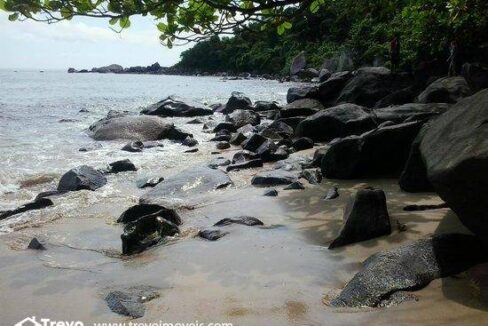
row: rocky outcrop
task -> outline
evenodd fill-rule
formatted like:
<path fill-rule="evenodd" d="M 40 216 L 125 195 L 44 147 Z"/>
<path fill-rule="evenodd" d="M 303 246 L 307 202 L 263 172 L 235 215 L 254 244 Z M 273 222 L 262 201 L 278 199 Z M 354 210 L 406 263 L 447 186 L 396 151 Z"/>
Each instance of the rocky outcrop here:
<path fill-rule="evenodd" d="M 111 65 L 95 68 L 93 68 L 92 67 L 91 72 L 102 73 L 119 73 L 123 72 L 124 68 L 120 65 L 116 64 L 112 64 Z"/>
<path fill-rule="evenodd" d="M 488 237 L 488 224 L 487 220 L 488 204 L 487 190 L 488 186 L 488 90 L 482 90 L 474 95 L 460 101 L 445 113 L 424 126 L 423 135 L 419 148 L 422 159 L 425 164 L 427 175 L 435 190 L 440 196 L 458 216 L 463 223 L 474 233 L 484 237 Z"/>
<path fill-rule="evenodd" d="M 338 237 L 329 245 L 329 249 L 331 249 L 354 243 L 371 239 L 390 234 L 391 230 L 390 220 L 387 208 L 385 193 L 381 190 L 362 189 L 358 191 L 355 196 L 348 203 L 344 211 L 344 224 Z"/>
<path fill-rule="evenodd" d="M 89 190 L 93 191 L 103 186 L 107 183 L 106 177 L 99 171 L 91 167 L 84 165 L 77 167 L 70 170 L 63 175 L 60 180 L 57 187 L 57 191 L 68 191 Z"/>
<path fill-rule="evenodd" d="M 295 134 L 298 137 L 308 137 L 315 141 L 329 141 L 335 138 L 361 134 L 377 126 L 376 125 L 371 115 L 362 107 L 352 104 L 343 104 L 338 106 L 326 109 L 310 116 L 298 124 Z"/>
<path fill-rule="evenodd" d="M 213 111 L 209 108 L 202 104 L 181 99 L 175 96 L 170 96 L 166 98 L 154 104 L 153 104 L 141 111 L 141 114 L 148 115 L 154 115 L 162 117 L 192 117 L 199 116 L 212 115 Z"/>
<path fill-rule="evenodd" d="M 402 170 L 408 157 L 410 147 L 417 134 L 422 126 L 422 122 L 415 121 L 407 123 L 393 125 L 375 129 L 360 136 L 352 136 L 335 141 L 331 145 L 323 157 L 321 164 L 321 169 L 324 176 L 328 178 L 346 179 L 387 176 L 387 177 L 398 176 Z"/>
<path fill-rule="evenodd" d="M 481 242 L 473 236 L 457 234 L 445 234 L 426 239 L 422 239 L 389 251 L 384 251 L 373 255 L 364 262 L 362 270 L 355 275 L 338 296 L 330 301 L 330 305 L 337 307 L 378 307 L 386 300 L 400 291 L 410 291 L 422 288 L 429 284 L 432 280 L 460 273 L 477 264 L 487 260 L 486 250 Z"/>
<path fill-rule="evenodd" d="M 418 97 L 418 102 L 423 103 L 456 103 L 459 99 L 470 95 L 471 91 L 466 81 L 463 77 L 444 77 L 446 78 L 441 78 L 435 81 L 426 88 Z"/>

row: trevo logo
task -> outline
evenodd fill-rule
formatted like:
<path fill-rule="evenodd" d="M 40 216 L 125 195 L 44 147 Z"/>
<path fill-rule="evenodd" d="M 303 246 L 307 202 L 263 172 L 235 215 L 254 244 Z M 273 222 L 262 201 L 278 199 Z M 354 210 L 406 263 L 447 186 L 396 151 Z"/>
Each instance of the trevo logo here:
<path fill-rule="evenodd" d="M 84 326 L 83 322 L 79 321 L 57 321 L 51 320 L 48 318 L 42 318 L 38 321 L 35 316 L 31 316 L 33 317 L 28 317 L 17 323 L 13 326 Z"/>

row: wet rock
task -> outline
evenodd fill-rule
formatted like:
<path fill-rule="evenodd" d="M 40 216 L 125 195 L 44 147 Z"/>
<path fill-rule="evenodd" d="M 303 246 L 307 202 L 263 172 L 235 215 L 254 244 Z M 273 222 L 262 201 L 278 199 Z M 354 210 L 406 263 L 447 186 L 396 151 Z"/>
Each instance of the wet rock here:
<path fill-rule="evenodd" d="M 327 150 L 327 148 L 323 147 L 324 148 L 320 148 L 315 151 L 313 157 L 311 164 L 311 166 L 316 167 L 320 167 L 323 157 L 325 154 Z"/>
<path fill-rule="evenodd" d="M 283 190 L 301 190 L 306 189 L 300 181 L 296 181 L 283 188 Z"/>
<path fill-rule="evenodd" d="M 323 199 L 326 200 L 332 200 L 338 197 L 339 197 L 339 195 L 338 188 L 334 186 L 330 188 L 327 193 Z"/>
<path fill-rule="evenodd" d="M 338 96 L 346 84 L 352 77 L 352 73 L 348 71 L 343 71 L 345 72 L 340 72 L 332 74 L 330 78 L 320 84 L 318 90 L 318 97 L 321 102 L 329 104 L 335 103 Z"/>
<path fill-rule="evenodd" d="M 281 169 L 287 171 L 297 171 L 301 172 L 304 168 L 306 168 L 310 167 L 311 162 L 310 158 L 303 156 L 295 156 L 287 159 L 276 162 L 274 166 L 275 169 Z"/>
<path fill-rule="evenodd" d="M 106 177 L 100 172 L 91 167 L 84 165 L 77 167 L 70 170 L 63 175 L 60 180 L 57 187 L 57 191 L 68 191 L 89 190 L 93 191 L 103 186 L 107 183 Z"/>
<path fill-rule="evenodd" d="M 190 124 L 203 124 L 203 121 L 201 119 L 197 118 L 190 120 L 187 122 L 185 123 Z"/>
<path fill-rule="evenodd" d="M 339 137 L 345 137 L 351 135 L 358 135 L 377 127 L 371 115 L 362 107 L 352 104 L 344 104 L 330 108 L 326 109 L 308 117 L 297 125 L 295 133 L 296 137 L 308 137 L 315 141 L 330 141 Z"/>
<path fill-rule="evenodd" d="M 173 126 L 173 128 L 169 130 L 169 132 L 166 138 L 178 142 L 183 142 L 187 137 L 193 138 L 193 135 L 190 133 L 188 133 L 178 128 Z"/>
<path fill-rule="evenodd" d="M 389 121 L 396 123 L 400 123 L 405 122 L 406 119 L 417 120 L 422 120 L 429 119 L 445 112 L 448 108 L 448 104 L 436 103 L 423 104 L 421 103 L 409 103 L 403 105 L 397 106 L 393 106 L 374 110 L 374 115 L 378 122 L 382 122 Z"/>
<path fill-rule="evenodd" d="M 187 136 L 184 140 L 183 139 L 182 145 L 190 147 L 193 147 L 198 145 L 198 141 L 192 137 Z"/>
<path fill-rule="evenodd" d="M 141 287 L 135 287 L 122 291 L 111 291 L 106 295 L 105 300 L 111 311 L 120 315 L 136 318 L 144 317 L 145 311 L 145 306 L 142 304 L 160 296 L 159 295 L 155 288 L 145 286 Z"/>
<path fill-rule="evenodd" d="M 199 149 L 197 148 L 191 148 L 193 149 L 185 150 L 184 153 L 195 153 L 199 151 Z"/>
<path fill-rule="evenodd" d="M 264 223 L 258 219 L 254 217 L 246 216 L 239 216 L 241 217 L 231 218 L 225 218 L 221 220 L 214 224 L 214 226 L 225 226 L 233 224 L 237 224 L 249 226 L 257 226 L 264 225 Z"/>
<path fill-rule="evenodd" d="M 159 184 L 140 198 L 141 203 L 146 203 L 155 202 L 168 199 L 179 199 L 186 198 L 218 189 L 226 187 L 232 184 L 231 179 L 223 172 L 217 169 L 212 169 L 206 166 L 193 166 L 173 176 L 165 178 L 165 181 Z"/>
<path fill-rule="evenodd" d="M 275 189 L 269 189 L 264 192 L 263 196 L 274 197 L 278 196 L 278 191 Z"/>
<path fill-rule="evenodd" d="M 227 166 L 231 164 L 231 162 L 230 160 L 223 157 L 219 157 L 219 158 L 214 159 L 209 162 L 208 167 L 213 168 L 211 169 L 216 169 L 219 167 Z"/>
<path fill-rule="evenodd" d="M 231 164 L 227 166 L 226 171 L 239 170 L 252 168 L 261 167 L 263 166 L 263 160 L 259 159 L 255 159 L 253 160 L 252 160 Z"/>
<path fill-rule="evenodd" d="M 225 130 L 225 134 L 230 134 L 230 132 L 235 132 L 237 129 L 233 122 L 227 121 L 225 122 L 221 122 L 217 124 L 213 130 L 214 133 L 220 133 L 218 132 L 224 133 L 223 131 Z"/>
<path fill-rule="evenodd" d="M 254 126 L 250 124 L 247 124 L 237 129 L 237 132 L 241 133 L 247 137 L 248 136 L 252 135 L 252 134 L 257 132 L 257 127 Z"/>
<path fill-rule="evenodd" d="M 362 135 L 347 137 L 331 143 L 330 147 L 325 154 L 322 160 L 321 166 L 322 174 L 327 178 L 349 179 L 367 177 L 394 176 L 399 176 L 407 160 L 409 153 L 409 149 L 411 145 L 422 125 L 422 122 L 410 122 L 376 129 Z"/>
<path fill-rule="evenodd" d="M 158 184 L 164 180 L 164 177 L 156 177 L 152 178 L 143 178 L 138 180 L 137 183 L 137 187 L 142 189 L 145 188 L 150 188 L 154 187 Z"/>
<path fill-rule="evenodd" d="M 258 134 L 254 134 L 251 136 L 246 140 L 242 143 L 242 147 L 245 151 L 246 150 L 253 152 L 256 152 L 259 147 L 267 140 L 266 138 Z"/>
<path fill-rule="evenodd" d="M 174 124 L 166 123 L 162 118 L 151 116 L 124 116 L 107 119 L 103 119 L 89 127 L 92 133 L 91 136 L 96 140 L 104 141 L 109 140 L 124 139 L 145 141 L 150 140 L 157 140 L 166 138 L 170 138 L 170 133 L 174 128 Z"/>
<path fill-rule="evenodd" d="M 229 142 L 225 141 L 221 141 L 223 142 L 218 142 L 216 146 L 217 149 L 222 150 L 230 148 L 230 146 Z"/>
<path fill-rule="evenodd" d="M 287 118 L 301 116 L 309 116 L 314 114 L 324 109 L 324 106 L 318 100 L 308 98 L 297 100 L 284 106 L 280 111 L 280 118 Z"/>
<path fill-rule="evenodd" d="M 39 199 L 44 198 L 50 197 L 63 195 L 64 194 L 68 192 L 66 191 L 50 190 L 52 191 L 45 191 L 40 193 L 35 197 L 34 201 L 38 201 Z"/>
<path fill-rule="evenodd" d="M 318 185 L 321 183 L 322 179 L 322 175 L 319 169 L 304 169 L 302 173 L 302 177 L 306 179 L 310 184 L 314 185 Z"/>
<path fill-rule="evenodd" d="M 237 132 L 232 135 L 229 140 L 230 144 L 237 146 L 240 145 L 247 139 L 245 135 L 240 132 Z"/>
<path fill-rule="evenodd" d="M 132 141 L 134 142 L 130 142 L 123 146 L 121 150 L 129 152 L 140 152 L 143 150 L 144 146 L 143 142 L 139 141 Z"/>
<path fill-rule="evenodd" d="M 223 142 L 228 142 L 232 139 L 231 135 L 227 134 L 219 134 L 221 135 L 216 135 L 216 136 L 210 139 L 210 141 Z"/>
<path fill-rule="evenodd" d="M 292 183 L 298 180 L 298 176 L 296 172 L 282 170 L 278 169 L 279 170 L 265 171 L 261 172 L 257 174 L 252 178 L 251 183 L 253 185 L 266 186 L 287 185 Z"/>
<path fill-rule="evenodd" d="M 267 111 L 276 110 L 280 110 L 281 108 L 278 104 L 277 102 L 265 101 L 257 101 L 254 103 L 254 107 L 252 109 L 257 112 Z"/>
<path fill-rule="evenodd" d="M 435 81 L 426 88 L 418 97 L 418 102 L 423 103 L 456 103 L 460 99 L 467 96 L 471 95 L 471 91 L 466 81 L 463 77 L 444 77 L 446 78 L 441 78 Z"/>
<path fill-rule="evenodd" d="M 487 197 L 488 181 L 488 90 L 482 90 L 474 95 L 461 100 L 442 115 L 426 124 L 422 131 L 423 136 L 419 146 L 422 159 L 425 164 L 428 178 L 439 195 L 457 215 L 463 224 L 469 228 L 474 234 L 484 237 L 488 237 L 488 225 L 487 221 L 488 203 Z"/>
<path fill-rule="evenodd" d="M 314 144 L 313 140 L 307 137 L 301 137 L 293 140 L 291 146 L 295 151 L 300 151 L 308 149 L 313 148 Z"/>
<path fill-rule="evenodd" d="M 143 216 L 154 215 L 161 217 L 171 222 L 176 225 L 181 225 L 182 223 L 181 217 L 177 214 L 175 210 L 166 208 L 160 205 L 152 204 L 138 204 L 127 209 L 117 220 L 118 223 L 127 223 L 136 221 Z"/>
<path fill-rule="evenodd" d="M 364 189 L 358 191 L 355 196 L 348 203 L 345 209 L 343 218 L 344 224 L 338 237 L 330 244 L 329 249 L 340 247 L 349 244 L 367 240 L 386 235 L 391 234 L 391 227 L 390 220 L 386 204 L 386 196 L 382 190 L 376 190 Z"/>
<path fill-rule="evenodd" d="M 374 254 L 363 263 L 363 267 L 344 288 L 338 297 L 331 300 L 330 305 L 337 307 L 376 307 L 399 291 L 409 291 L 422 288 L 428 285 L 432 280 L 460 273 L 477 264 L 487 260 L 486 250 L 479 250 L 484 247 L 482 242 L 473 236 L 458 234 L 442 234 L 431 238 L 418 240 L 395 249 Z"/>
<path fill-rule="evenodd" d="M 131 171 L 137 171 L 137 169 L 133 163 L 128 159 L 124 159 L 126 160 L 120 160 L 109 164 L 110 169 L 109 172 L 112 173 L 117 173 Z"/>
<path fill-rule="evenodd" d="M 93 143 L 86 146 L 79 148 L 79 151 L 82 152 L 86 152 L 95 150 L 99 149 L 103 147 L 102 144 L 98 143 Z"/>
<path fill-rule="evenodd" d="M 249 110 L 235 110 L 228 116 L 229 122 L 230 122 L 237 128 L 239 128 L 248 125 L 254 126 L 259 124 L 261 120 L 260 121 L 260 116 L 256 112 Z"/>
<path fill-rule="evenodd" d="M 235 110 L 252 110 L 252 103 L 250 99 L 242 93 L 240 92 L 232 92 L 231 96 L 227 102 L 224 109 L 220 111 L 227 114 L 232 112 Z"/>
<path fill-rule="evenodd" d="M 232 159 L 232 163 L 240 163 L 251 160 L 259 159 L 259 155 L 253 152 L 245 150 L 243 150 L 234 154 L 233 158 Z"/>
<path fill-rule="evenodd" d="M 292 136 L 294 132 L 293 128 L 286 124 L 286 123 L 279 121 L 274 121 L 274 122 L 265 127 L 261 132 L 260 130 L 260 135 L 267 138 L 278 140 L 283 138 L 287 138 Z"/>
<path fill-rule="evenodd" d="M 23 205 L 15 209 L 11 210 L 4 211 L 0 211 L 0 220 L 10 217 L 14 215 L 33 210 L 41 209 L 53 205 L 53 203 L 50 199 L 46 198 L 39 198 L 32 202 Z"/>
<path fill-rule="evenodd" d="M 293 87 L 288 89 L 287 96 L 287 103 L 291 103 L 295 101 L 307 98 L 317 98 L 318 92 L 318 87 L 316 86 L 304 86 L 300 87 Z"/>
<path fill-rule="evenodd" d="M 166 98 L 154 104 L 153 104 L 141 111 L 141 114 L 148 115 L 155 115 L 163 117 L 189 117 L 210 115 L 214 112 L 209 108 L 199 103 L 187 101 L 182 99 L 175 96 L 170 96 Z"/>
<path fill-rule="evenodd" d="M 37 250 L 46 250 L 45 246 L 41 243 L 40 243 L 38 239 L 34 237 L 34 239 L 33 237 L 27 247 L 28 249 Z"/>
<path fill-rule="evenodd" d="M 220 230 L 215 230 L 210 229 L 206 230 L 203 230 L 199 231 L 198 236 L 204 239 L 211 241 L 216 241 L 228 234 L 228 232 L 224 232 Z"/>

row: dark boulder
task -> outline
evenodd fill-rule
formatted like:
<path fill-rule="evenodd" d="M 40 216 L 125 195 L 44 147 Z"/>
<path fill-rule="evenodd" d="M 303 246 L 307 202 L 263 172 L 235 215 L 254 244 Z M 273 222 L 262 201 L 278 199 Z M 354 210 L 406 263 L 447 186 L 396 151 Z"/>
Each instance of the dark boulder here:
<path fill-rule="evenodd" d="M 322 174 L 327 178 L 348 179 L 368 177 L 393 176 L 399 176 L 408 158 L 410 147 L 421 127 L 423 123 L 414 121 L 412 122 L 378 128 L 359 136 L 352 136 L 332 142 L 330 147 L 323 157 L 321 165 Z"/>
<path fill-rule="evenodd" d="M 252 160 L 241 162 L 231 164 L 226 167 L 226 171 L 239 170 L 252 168 L 261 167 L 263 166 L 263 160 L 261 159 L 256 159 Z"/>
<path fill-rule="evenodd" d="M 307 117 L 305 116 L 295 116 L 297 117 L 281 118 L 280 118 L 274 122 L 281 123 L 283 123 L 291 127 L 293 131 L 294 129 L 295 131 L 300 122 L 304 120 Z"/>
<path fill-rule="evenodd" d="M 319 112 L 311 116 L 300 122 L 296 129 L 295 134 L 298 137 L 308 137 L 316 141 L 328 141 L 340 137 L 345 137 L 351 135 L 358 135 L 374 128 L 376 125 L 371 115 L 362 107 L 352 104 L 344 104 L 329 108 Z"/>
<path fill-rule="evenodd" d="M 247 150 L 243 150 L 234 154 L 234 155 L 232 159 L 232 163 L 240 163 L 251 160 L 259 159 L 259 155 L 254 152 L 252 152 Z"/>
<path fill-rule="evenodd" d="M 319 71 L 319 81 L 322 82 L 326 81 L 328 79 L 332 76 L 332 73 L 327 69 L 324 68 Z"/>
<path fill-rule="evenodd" d="M 221 220 L 214 224 L 214 226 L 225 226 L 233 224 L 237 224 L 249 226 L 259 226 L 264 225 L 264 223 L 258 219 L 254 217 L 246 216 L 239 216 L 241 217 L 231 218 L 225 218 Z"/>
<path fill-rule="evenodd" d="M 302 177 L 306 179 L 310 184 L 314 185 L 318 185 L 321 183 L 322 179 L 322 175 L 319 169 L 304 169 L 302 173 Z"/>
<path fill-rule="evenodd" d="M 240 92 L 232 92 L 231 97 L 230 97 L 225 105 L 225 108 L 220 111 L 221 112 L 227 114 L 232 112 L 235 110 L 252 110 L 252 103 L 250 99 L 242 93 Z"/>
<path fill-rule="evenodd" d="M 232 138 L 233 137 L 229 134 L 220 134 L 210 139 L 210 141 L 223 142 L 230 142 L 230 141 Z"/>
<path fill-rule="evenodd" d="M 417 94 L 418 96 L 418 91 L 416 91 L 414 87 L 406 87 L 406 88 L 395 91 L 387 95 L 381 99 L 375 104 L 374 108 L 380 108 L 397 105 L 402 105 L 408 103 L 413 103 L 415 100 Z"/>
<path fill-rule="evenodd" d="M 295 101 L 307 98 L 317 98 L 318 96 L 318 87 L 316 86 L 304 86 L 300 87 L 293 87 L 288 89 L 287 94 L 287 103 L 291 103 Z"/>
<path fill-rule="evenodd" d="M 404 105 L 396 106 L 392 106 L 373 110 L 374 116 L 377 122 L 381 122 L 390 121 L 396 123 L 400 123 L 405 122 L 406 119 L 415 120 L 424 120 L 429 119 L 445 112 L 448 108 L 448 104 L 431 103 L 427 104 L 415 103 L 409 103 Z"/>
<path fill-rule="evenodd" d="M 190 120 L 187 122 L 185 123 L 188 124 L 203 124 L 203 121 L 201 119 L 197 118 Z"/>
<path fill-rule="evenodd" d="M 10 217 L 14 215 L 22 213 L 27 211 L 41 209 L 53 205 L 53 203 L 50 199 L 46 198 L 36 198 L 36 200 L 32 202 L 23 205 L 15 209 L 11 210 L 4 211 L 0 211 L 0 220 Z"/>
<path fill-rule="evenodd" d="M 117 173 L 131 171 L 137 171 L 137 169 L 133 163 L 128 159 L 124 159 L 126 160 L 121 160 L 114 162 L 110 163 L 109 166 L 110 168 L 109 173 Z"/>
<path fill-rule="evenodd" d="M 306 60 L 305 53 L 306 52 L 302 51 L 294 57 L 291 63 L 290 68 L 290 76 L 296 75 L 297 74 L 306 67 Z"/>
<path fill-rule="evenodd" d="M 466 81 L 463 77 L 444 77 L 446 78 L 441 78 L 435 81 L 426 88 L 418 97 L 418 102 L 423 103 L 456 103 L 459 99 L 471 95 L 471 90 Z"/>
<path fill-rule="evenodd" d="M 296 181 L 292 183 L 283 188 L 283 190 L 301 190 L 306 189 L 300 181 Z"/>
<path fill-rule="evenodd" d="M 327 148 L 325 147 L 321 148 L 318 148 L 314 153 L 313 158 L 311 164 L 311 166 L 316 167 L 320 167 L 323 157 L 327 151 Z"/>
<path fill-rule="evenodd" d="M 164 180 L 164 178 L 162 177 L 154 177 L 150 178 L 144 178 L 137 180 L 137 184 L 136 182 L 137 187 L 142 189 L 145 188 L 150 188 L 154 187 L 158 184 Z"/>
<path fill-rule="evenodd" d="M 349 80 L 352 78 L 352 73 L 347 71 L 343 71 L 345 72 L 340 72 L 332 74 L 330 78 L 320 84 L 318 90 L 318 99 L 323 103 L 327 104 L 331 104 L 335 103 L 341 91 Z"/>
<path fill-rule="evenodd" d="M 280 111 L 280 118 L 287 118 L 299 116 L 309 116 L 318 112 L 324 109 L 324 106 L 317 100 L 307 98 L 303 99 L 297 100 L 284 106 Z"/>
<path fill-rule="evenodd" d="M 488 90 L 482 90 L 474 95 L 459 101 L 445 113 L 425 125 L 422 131 L 422 138 L 419 146 L 422 159 L 425 164 L 428 178 L 439 195 L 458 216 L 463 223 L 474 233 L 483 237 L 488 237 L 488 225 L 487 221 L 488 203 L 487 191 L 488 187 Z"/>
<path fill-rule="evenodd" d="M 331 249 L 358 242 L 363 241 L 390 234 L 391 230 L 390 220 L 387 208 L 385 193 L 381 190 L 376 190 L 364 189 L 358 191 L 355 196 L 348 203 L 344 211 L 344 223 L 339 235 L 328 247 Z"/>
<path fill-rule="evenodd" d="M 154 215 L 158 216 L 167 220 L 171 222 L 176 225 L 181 225 L 182 223 L 181 217 L 177 214 L 175 210 L 166 208 L 160 205 L 150 204 L 138 204 L 127 209 L 117 220 L 118 223 L 122 223 L 127 224 L 127 223 L 136 221 L 143 216 Z"/>
<path fill-rule="evenodd" d="M 228 134 L 231 132 L 235 132 L 237 129 L 233 122 L 229 121 L 224 122 L 219 123 L 214 127 L 213 132 L 216 133 L 224 133 Z"/>
<path fill-rule="evenodd" d="M 27 247 L 28 249 L 37 250 L 46 250 L 45 246 L 40 242 L 39 241 L 36 237 L 32 238 Z"/>
<path fill-rule="evenodd" d="M 336 186 L 332 186 L 327 192 L 323 199 L 326 200 L 332 200 L 340 196 L 339 195 L 338 188 Z"/>
<path fill-rule="evenodd" d="M 477 92 L 483 89 L 488 88 L 488 69 L 480 64 L 478 63 L 464 63 L 462 69 L 462 75 L 468 83 L 470 88 L 475 92 Z"/>
<path fill-rule="evenodd" d="M 245 135 L 240 132 L 235 132 L 237 133 L 232 134 L 228 141 L 233 145 L 236 146 L 240 145 L 247 139 Z"/>
<path fill-rule="evenodd" d="M 314 144 L 313 140 L 307 137 L 301 137 L 293 140 L 291 146 L 295 151 L 300 151 L 308 149 L 313 148 Z"/>
<path fill-rule="evenodd" d="M 242 149 L 247 150 L 252 152 L 256 152 L 257 150 L 267 139 L 259 134 L 254 134 L 251 136 L 246 140 L 242 143 Z"/>
<path fill-rule="evenodd" d="M 193 135 L 182 130 L 177 127 L 173 126 L 174 127 L 170 129 L 169 132 L 166 137 L 167 138 L 174 141 L 178 142 L 182 142 L 186 140 L 188 137 L 193 138 Z"/>
<path fill-rule="evenodd" d="M 281 121 L 274 121 L 274 122 L 265 127 L 261 132 L 260 130 L 260 135 L 268 138 L 278 140 L 284 138 L 288 138 L 292 136 L 294 132 L 293 128 L 291 127 L 287 124 Z"/>
<path fill-rule="evenodd" d="M 193 147 L 198 145 L 198 141 L 195 138 L 188 136 L 182 141 L 182 145 L 190 147 Z"/>
<path fill-rule="evenodd" d="M 213 114 L 213 111 L 209 108 L 199 103 L 191 102 L 184 100 L 174 96 L 170 96 L 166 98 L 154 104 L 153 104 L 141 111 L 141 114 L 150 115 L 155 115 L 163 117 L 189 117 L 209 115 Z"/>
<path fill-rule="evenodd" d="M 266 186 L 287 185 L 292 183 L 298 180 L 298 175 L 296 172 L 281 170 L 283 169 L 276 169 L 278 170 L 264 171 L 259 173 L 254 176 L 251 181 L 251 185 Z"/>
<path fill-rule="evenodd" d="M 278 191 L 275 189 L 268 189 L 270 190 L 266 190 L 263 195 L 264 196 L 270 197 L 274 197 L 278 196 Z"/>
<path fill-rule="evenodd" d="M 124 291 L 111 291 L 106 295 L 105 300 L 111 311 L 120 315 L 136 318 L 144 317 L 145 311 L 144 303 L 160 296 L 159 295 L 155 288 L 144 286 L 142 287 L 135 287 L 123 290 Z"/>
<path fill-rule="evenodd" d="M 474 236 L 458 234 L 442 234 L 431 238 L 418 240 L 395 249 L 374 254 L 364 262 L 362 270 L 357 273 L 336 298 L 330 301 L 330 305 L 337 307 L 376 307 L 399 291 L 409 291 L 419 289 L 428 285 L 432 280 L 457 274 L 462 272 L 477 264 L 487 260 L 486 249 L 482 250 L 483 244 Z"/>
<path fill-rule="evenodd" d="M 216 144 L 216 148 L 220 150 L 222 150 L 230 148 L 230 145 L 228 141 L 221 141 Z"/>
<path fill-rule="evenodd" d="M 279 110 L 281 109 L 280 105 L 276 102 L 266 101 L 256 101 L 252 110 L 257 112 L 266 111 Z"/>
<path fill-rule="evenodd" d="M 211 241 L 216 241 L 228 234 L 228 232 L 224 232 L 220 230 L 216 230 L 208 229 L 207 230 L 203 230 L 199 231 L 198 236 L 201 238 Z"/>
<path fill-rule="evenodd" d="M 256 112 L 249 110 L 234 110 L 228 117 L 229 122 L 230 122 L 237 128 L 239 128 L 248 125 L 248 124 L 254 126 L 259 124 L 260 122 L 260 116 Z"/>
<path fill-rule="evenodd" d="M 143 142 L 139 141 L 132 141 L 134 142 L 130 142 L 123 146 L 121 150 L 129 152 L 141 152 L 144 148 L 144 146 Z"/>
<path fill-rule="evenodd" d="M 84 165 L 77 167 L 72 169 L 65 173 L 61 178 L 58 184 L 57 189 L 59 191 L 68 191 L 89 190 L 93 191 L 103 186 L 107 183 L 106 177 L 100 172 L 91 167 Z"/>

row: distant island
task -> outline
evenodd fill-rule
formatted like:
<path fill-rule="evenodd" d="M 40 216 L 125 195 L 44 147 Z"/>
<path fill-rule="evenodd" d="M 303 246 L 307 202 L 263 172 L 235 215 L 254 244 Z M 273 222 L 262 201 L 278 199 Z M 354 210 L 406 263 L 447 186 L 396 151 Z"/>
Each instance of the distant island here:
<path fill-rule="evenodd" d="M 157 62 L 153 64 L 148 66 L 136 66 L 125 68 L 120 65 L 116 64 L 112 64 L 107 66 L 99 67 L 95 67 L 90 70 L 84 69 L 78 70 L 74 68 L 69 68 L 67 73 L 106 73 L 129 74 L 170 74 L 175 73 L 175 69 L 171 67 L 163 67 Z"/>

